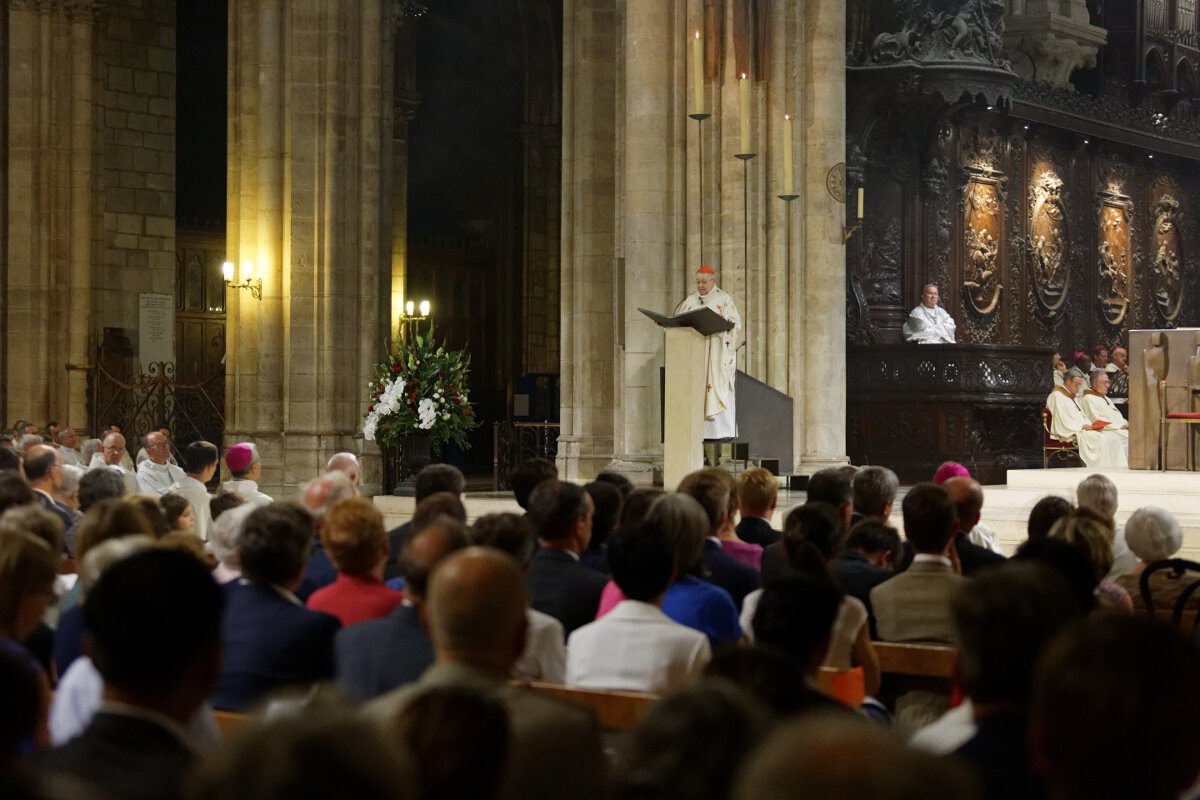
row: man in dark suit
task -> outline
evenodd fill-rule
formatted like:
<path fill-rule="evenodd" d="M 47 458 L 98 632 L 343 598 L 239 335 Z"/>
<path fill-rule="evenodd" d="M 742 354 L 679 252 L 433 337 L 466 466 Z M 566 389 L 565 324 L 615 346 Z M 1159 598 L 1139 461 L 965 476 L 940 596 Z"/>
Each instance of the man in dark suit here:
<path fill-rule="evenodd" d="M 313 518 L 300 507 L 277 503 L 257 509 L 246 519 L 239 542 L 243 579 L 225 585 L 227 606 L 222 628 L 225 647 L 220 677 L 211 702 L 216 709 L 243 711 L 274 690 L 292 686 L 307 686 L 333 677 L 333 639 L 341 624 L 335 617 L 305 608 L 293 592 L 303 580 L 313 533 Z"/>
<path fill-rule="evenodd" d="M 732 519 L 737 507 L 733 478 L 725 469 L 707 468 L 689 474 L 679 483 L 678 492 L 692 497 L 698 501 L 706 513 L 709 523 L 709 530 L 701 556 L 701 562 L 707 573 L 707 581 L 728 591 L 739 610 L 746 595 L 761 587 L 761 578 L 753 568 L 725 553 L 720 542 L 719 533 L 727 527 L 732 527 Z"/>
<path fill-rule="evenodd" d="M 370 700 L 417 679 L 434 661 L 432 644 L 421 619 L 429 576 L 435 566 L 451 554 L 469 545 L 468 535 L 464 524 L 447 517 L 441 517 L 407 541 L 399 562 L 405 582 L 405 601 L 385 617 L 364 622 L 339 631 L 335 639 L 336 683 L 346 696 L 357 701 Z"/>
<path fill-rule="evenodd" d="M 898 532 L 885 521 L 875 517 L 867 517 L 852 526 L 847 536 L 844 548 L 829 564 L 831 571 L 847 594 L 861 600 L 868 610 L 872 636 L 876 636 L 875 620 L 870 601 L 870 590 L 894 576 L 894 567 L 904 550 Z"/>
<path fill-rule="evenodd" d="M 511 670 L 524 650 L 527 632 L 526 593 L 518 566 L 510 555 L 490 548 L 471 548 L 451 555 L 434 570 L 430 581 L 427 613 L 437 661 L 414 685 L 403 687 L 373 701 L 364 708 L 367 717 L 391 732 L 399 715 L 424 692 L 437 687 L 466 687 L 480 691 L 502 703 L 508 714 L 510 734 L 502 797 L 530 800 L 597 800 L 605 795 L 605 762 L 595 721 L 588 710 L 510 683 Z M 531 508 L 537 508 L 539 487 L 531 500 Z"/>
<path fill-rule="evenodd" d="M 1000 564 L 1006 560 L 1003 556 L 971 542 L 968 537 L 972 529 L 979 523 L 984 499 L 981 485 L 973 477 L 952 477 L 944 482 L 943 486 L 955 503 L 959 525 L 958 532 L 955 539 L 955 547 L 963 575 L 970 577 L 974 575 L 980 570 Z"/>
<path fill-rule="evenodd" d="M 589 545 L 594 507 L 589 495 L 579 486 L 554 479 L 539 483 L 530 495 L 528 513 L 538 535 L 540 548 L 533 556 L 526 578 L 533 608 L 558 619 L 567 635 L 595 618 L 601 594 L 607 581 L 606 576 L 581 564 L 580 555 Z"/>
<path fill-rule="evenodd" d="M 41 507 L 57 516 L 63 523 L 64 531 L 74 523 L 76 516 L 74 511 L 56 500 L 53 496 L 60 486 L 62 477 L 62 454 L 54 447 L 47 445 L 35 445 L 26 453 L 25 470 L 26 478 L 34 493 L 36 501 Z"/>
<path fill-rule="evenodd" d="M 826 503 L 834 507 L 842 524 L 842 532 L 848 531 L 853 511 L 853 497 L 851 481 L 845 472 L 838 468 L 827 468 L 814 473 L 809 480 L 806 492 L 806 502 L 811 503 L 817 502 Z M 776 543 L 764 549 L 762 564 L 762 579 L 764 583 L 769 583 L 778 578 L 794 574 L 790 567 L 781 543 Z"/>
<path fill-rule="evenodd" d="M 414 504 L 418 505 L 427 498 L 436 493 L 447 492 L 461 498 L 465 488 L 465 478 L 458 468 L 448 464 L 430 464 L 421 470 L 415 479 L 414 496 Z M 384 580 L 390 580 L 401 574 L 398 560 L 409 537 L 413 535 L 411 519 L 389 531 L 388 536 L 390 551 L 385 565 Z"/>
<path fill-rule="evenodd" d="M 186 727 L 214 686 L 220 665 L 222 594 L 205 565 L 192 555 L 178 550 L 152 549 L 137 553 L 109 566 L 89 592 L 83 613 L 91 644 L 93 662 L 104 680 L 103 704 L 84 732 L 63 746 L 40 755 L 36 766 L 52 786 L 60 780 L 78 792 L 81 784 L 97 796 L 143 800 L 179 797 L 196 754 L 187 740 Z"/>
<path fill-rule="evenodd" d="M 772 528 L 771 520 L 777 506 L 778 496 L 778 479 L 764 468 L 756 467 L 744 471 L 737 477 L 735 490 L 739 503 L 741 518 L 735 531 L 738 538 L 745 542 L 759 545 L 764 548 L 780 541 L 780 533 Z"/>

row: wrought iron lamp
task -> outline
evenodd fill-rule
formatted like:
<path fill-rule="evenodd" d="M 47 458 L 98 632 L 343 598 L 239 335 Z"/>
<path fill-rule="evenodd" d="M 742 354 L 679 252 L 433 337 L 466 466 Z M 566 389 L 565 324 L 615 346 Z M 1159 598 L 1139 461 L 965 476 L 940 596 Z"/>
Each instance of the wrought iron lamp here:
<path fill-rule="evenodd" d="M 429 319 L 431 314 L 431 305 L 429 300 L 421 300 L 418 304 L 409 299 L 405 304 L 404 311 L 400 314 L 398 319 L 401 338 L 405 341 L 418 332 L 417 326 L 419 322 Z"/>
<path fill-rule="evenodd" d="M 254 266 L 252 261 L 243 262 L 241 282 L 234 282 L 234 263 L 230 261 L 225 261 L 222 266 L 222 273 L 225 283 L 231 288 L 249 290 L 252 297 L 258 300 L 262 301 L 262 289 L 263 283 L 261 277 L 254 277 Z"/>

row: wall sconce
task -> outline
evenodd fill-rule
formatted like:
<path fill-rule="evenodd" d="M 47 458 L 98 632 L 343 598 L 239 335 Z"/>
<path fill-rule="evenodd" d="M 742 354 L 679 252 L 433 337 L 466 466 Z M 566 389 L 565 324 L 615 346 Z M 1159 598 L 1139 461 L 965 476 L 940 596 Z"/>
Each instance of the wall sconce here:
<path fill-rule="evenodd" d="M 399 329 L 402 339 L 407 341 L 410 336 L 418 332 L 417 326 L 420 321 L 424 321 L 430 318 L 431 305 L 429 300 L 421 300 L 418 304 L 409 299 L 404 306 L 404 312 L 399 315 Z"/>
<path fill-rule="evenodd" d="M 230 261 L 225 261 L 222 266 L 222 273 L 225 283 L 231 288 L 249 290 L 252 297 L 261 301 L 262 297 L 262 277 L 253 278 L 254 266 L 252 261 L 244 261 L 242 269 L 243 280 L 239 283 L 233 282 L 234 272 L 234 264 Z"/>

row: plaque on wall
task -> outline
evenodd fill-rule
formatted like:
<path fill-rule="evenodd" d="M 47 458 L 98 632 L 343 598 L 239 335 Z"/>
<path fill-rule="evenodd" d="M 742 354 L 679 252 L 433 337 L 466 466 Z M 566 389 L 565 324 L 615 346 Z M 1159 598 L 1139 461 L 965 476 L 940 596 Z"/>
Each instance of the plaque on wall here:
<path fill-rule="evenodd" d="M 1130 217 L 1132 202 L 1129 198 L 1109 190 L 1100 192 L 1098 250 L 1099 289 L 1098 298 L 1105 321 L 1114 326 L 1119 326 L 1124 322 L 1129 306 L 1132 286 L 1131 265 L 1132 223 Z"/>
<path fill-rule="evenodd" d="M 1001 291 L 1000 273 L 998 267 L 999 250 L 1003 235 L 1002 226 L 1003 210 L 1002 173 L 987 169 L 967 168 L 968 181 L 964 193 L 964 230 L 963 289 L 974 311 L 983 316 L 991 315 L 998 308 Z"/>
<path fill-rule="evenodd" d="M 1062 196 L 1063 180 L 1051 169 L 1044 169 L 1032 183 L 1028 242 L 1036 296 L 1042 308 L 1050 314 L 1056 314 L 1066 302 L 1070 274 L 1069 259 L 1069 234 Z"/>
<path fill-rule="evenodd" d="M 1180 204 L 1171 194 L 1162 194 L 1156 205 L 1154 215 L 1154 254 L 1152 266 L 1153 284 L 1153 296 L 1156 307 L 1164 322 L 1173 323 L 1180 313 L 1182 297 L 1182 279 L 1181 268 L 1182 244 L 1177 219 Z"/>

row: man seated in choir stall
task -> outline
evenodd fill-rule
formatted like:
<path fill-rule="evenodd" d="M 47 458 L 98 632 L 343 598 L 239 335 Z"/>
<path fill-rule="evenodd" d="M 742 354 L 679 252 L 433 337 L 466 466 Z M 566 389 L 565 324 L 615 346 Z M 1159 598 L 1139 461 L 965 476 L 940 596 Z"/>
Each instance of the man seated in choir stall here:
<path fill-rule="evenodd" d="M 956 323 L 946 310 L 938 306 L 939 294 L 938 287 L 933 283 L 923 286 L 921 304 L 912 310 L 903 326 L 902 333 L 904 341 L 922 344 L 934 344 L 955 343 Z"/>
<path fill-rule="evenodd" d="M 1085 379 L 1080 369 L 1072 368 L 1064 375 L 1064 385 L 1053 388 L 1045 404 L 1052 416 L 1051 436 L 1060 441 L 1075 442 L 1079 449 L 1080 457 L 1086 467 L 1117 467 L 1124 468 L 1128 466 L 1128 431 L 1110 430 L 1113 426 L 1103 422 L 1092 422 L 1076 401 L 1076 394 Z"/>
<path fill-rule="evenodd" d="M 710 308 L 721 317 L 734 323 L 734 327 L 727 331 L 705 338 L 706 387 L 704 414 L 704 440 L 733 440 L 737 436 L 735 401 L 736 357 L 741 331 L 741 318 L 732 296 L 717 286 L 717 274 L 711 266 L 703 265 L 696 272 L 696 291 L 680 302 L 673 313 L 680 314 L 706 307 Z"/>
<path fill-rule="evenodd" d="M 1082 408 L 1087 417 L 1094 423 L 1101 421 L 1107 422 L 1106 431 L 1113 431 L 1124 440 L 1127 458 L 1128 450 L 1128 423 L 1118 408 L 1108 396 L 1111 380 L 1108 373 L 1098 371 L 1093 373 L 1090 389 L 1086 390 L 1082 399 Z"/>

